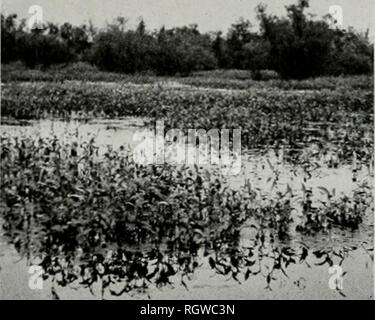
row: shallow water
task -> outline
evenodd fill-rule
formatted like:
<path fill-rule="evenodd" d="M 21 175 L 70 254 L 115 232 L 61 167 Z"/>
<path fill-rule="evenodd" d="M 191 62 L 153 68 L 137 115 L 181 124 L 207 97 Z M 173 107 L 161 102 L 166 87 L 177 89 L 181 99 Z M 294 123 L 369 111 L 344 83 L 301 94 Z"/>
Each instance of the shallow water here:
<path fill-rule="evenodd" d="M 241 156 L 241 172 L 236 175 L 224 174 L 229 186 L 234 189 L 242 187 L 246 183 L 269 199 L 275 198 L 278 192 L 285 192 L 288 188 L 292 189 L 296 199 L 303 196 L 303 188 L 312 190 L 314 204 L 327 197 L 321 187 L 331 191 L 335 189 L 336 196 L 345 195 L 351 197 L 355 189 L 361 184 L 372 186 L 373 170 L 361 164 L 342 165 L 335 168 L 328 167 L 322 158 L 314 170 L 292 165 L 284 161 L 282 152 L 277 154 L 272 150 L 261 155 L 256 152 Z M 167 299 L 171 298 L 190 299 L 271 299 L 293 298 L 316 299 L 321 298 L 332 299 L 345 298 L 328 287 L 329 274 L 327 265 L 315 266 L 313 260 L 311 268 L 304 264 L 293 265 L 289 270 L 290 279 L 282 276 L 273 285 L 275 290 L 266 290 L 263 276 L 252 277 L 242 285 L 217 275 L 205 264 L 188 284 L 189 291 L 179 284 L 176 288 L 150 289 L 150 298 Z M 56 136 L 59 140 L 83 142 L 94 138 L 102 150 L 108 145 L 116 149 L 122 146 L 133 148 L 139 143 L 133 139 L 134 133 L 142 129 L 149 119 L 126 118 L 119 120 L 107 120 L 69 121 L 47 120 L 16 122 L 6 121 L 0 126 L 1 136 L 43 138 Z M 372 256 L 373 236 L 373 213 L 369 210 L 359 230 L 355 232 L 335 230 L 328 234 L 301 238 L 297 237 L 291 241 L 294 246 L 300 242 L 307 243 L 310 248 L 353 246 L 357 247 L 344 262 L 343 268 L 346 273 L 344 291 L 348 298 L 357 299 L 369 299 L 373 292 L 373 260 Z M 20 259 L 12 246 L 7 244 L 4 238 L 0 238 L 0 299 L 50 299 L 49 281 L 42 291 L 32 291 L 27 286 L 28 273 L 25 259 Z M 58 291 L 61 298 L 83 299 L 100 298 L 98 294 L 92 296 L 85 288 L 74 290 L 65 288 Z M 298 201 L 294 200 L 294 217 L 298 221 L 302 209 Z M 220 168 L 207 165 L 207 169 L 220 170 Z M 243 236 L 245 240 L 248 236 L 245 230 Z M 353 177 L 353 165 L 357 174 Z"/>

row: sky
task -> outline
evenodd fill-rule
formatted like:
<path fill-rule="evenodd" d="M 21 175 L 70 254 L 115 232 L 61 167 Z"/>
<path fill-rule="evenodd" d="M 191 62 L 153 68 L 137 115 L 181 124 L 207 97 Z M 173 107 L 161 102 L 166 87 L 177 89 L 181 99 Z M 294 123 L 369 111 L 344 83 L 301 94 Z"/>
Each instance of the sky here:
<path fill-rule="evenodd" d="M 259 2 L 266 4 L 270 14 L 285 15 L 285 6 L 297 2 L 297 0 L 1 0 L 2 6 L 2 13 L 17 13 L 19 18 L 28 18 L 32 15 L 27 12 L 32 5 L 39 5 L 43 10 L 43 20 L 61 24 L 68 21 L 76 26 L 91 20 L 95 26 L 102 27 L 119 16 L 128 17 L 128 24 L 131 28 L 138 23 L 141 18 L 145 21 L 148 29 L 152 30 L 165 25 L 166 28 L 194 24 L 198 24 L 199 30 L 203 32 L 220 30 L 226 32 L 231 25 L 241 17 L 248 19 L 253 25 L 257 25 L 255 9 Z M 365 31 L 369 28 L 372 39 L 375 33 L 375 0 L 310 0 L 310 7 L 307 11 L 320 17 L 329 13 L 330 6 L 335 5 L 342 6 L 343 27 L 353 26 L 356 30 Z"/>

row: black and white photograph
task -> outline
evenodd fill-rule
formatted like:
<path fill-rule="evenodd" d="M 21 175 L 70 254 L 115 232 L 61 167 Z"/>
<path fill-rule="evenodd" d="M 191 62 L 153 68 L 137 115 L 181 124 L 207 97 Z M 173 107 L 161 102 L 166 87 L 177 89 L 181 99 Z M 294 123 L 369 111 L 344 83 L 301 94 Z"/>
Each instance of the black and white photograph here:
<path fill-rule="evenodd" d="M 205 315 L 232 316 L 239 310 L 234 301 L 253 300 L 374 300 L 374 64 L 375 0 L 1 0 L 0 226 L 0 300 L 86 300 L 142 301 L 135 313 L 160 319 L 175 318 L 180 314 L 205 320 Z M 168 304 L 168 300 L 189 301 L 181 308 Z"/>

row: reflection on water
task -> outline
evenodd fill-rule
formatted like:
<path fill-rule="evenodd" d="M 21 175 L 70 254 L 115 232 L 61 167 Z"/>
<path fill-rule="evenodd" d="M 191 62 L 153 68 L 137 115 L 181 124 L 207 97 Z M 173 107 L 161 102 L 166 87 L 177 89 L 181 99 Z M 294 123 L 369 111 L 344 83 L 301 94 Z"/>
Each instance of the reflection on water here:
<path fill-rule="evenodd" d="M 145 120 L 137 118 L 128 118 L 123 120 L 96 120 L 81 122 L 83 121 L 73 120 L 68 122 L 55 120 L 46 120 L 24 121 L 20 123 L 7 121 L 3 120 L 0 128 L 2 136 L 6 135 L 14 137 L 19 136 L 23 136 L 47 138 L 55 136 L 62 141 L 67 141 L 71 140 L 80 141 L 88 141 L 93 138 L 102 146 L 112 145 L 115 148 L 128 145 L 134 145 L 133 138 L 133 133 L 145 124 Z"/>
<path fill-rule="evenodd" d="M 326 154 L 325 159 L 316 159 L 314 168 L 291 164 L 284 160 L 284 153 L 270 150 L 262 153 L 249 153 L 242 157 L 242 167 L 239 175 L 225 177 L 230 188 L 237 189 L 248 184 L 267 199 L 276 199 L 279 194 L 292 190 L 291 204 L 293 208 L 293 217 L 296 223 L 303 214 L 300 200 L 304 197 L 306 190 L 311 190 L 311 201 L 316 204 L 323 201 L 327 195 L 325 190 L 333 191 L 337 197 L 344 195 L 352 197 L 355 190 L 361 185 L 372 185 L 373 169 L 362 164 L 356 163 L 330 167 L 326 158 L 335 156 Z M 233 283 L 218 279 L 208 267 L 200 270 L 192 280 L 189 294 L 183 287 L 171 290 L 164 289 L 163 293 L 151 291 L 157 298 L 208 298 L 213 289 L 218 292 L 217 298 L 234 298 L 239 299 L 269 297 L 278 298 L 289 297 L 319 298 L 323 297 L 334 298 L 328 287 L 315 270 L 325 274 L 324 280 L 328 277 L 327 266 L 314 266 L 317 261 L 309 261 L 313 265 L 303 264 L 293 267 L 290 273 L 292 280 L 286 283 L 281 280 L 276 284 L 280 286 L 278 293 L 264 294 L 264 281 L 254 279 L 255 293 L 253 287 L 246 285 L 239 288 Z M 15 123 L 2 121 L 0 136 L 46 138 L 55 136 L 63 142 L 72 141 L 82 142 L 94 139 L 101 146 L 112 146 L 115 150 L 122 146 L 134 148 L 136 144 L 132 135 L 146 124 L 147 119 L 128 118 L 119 120 L 69 121 L 71 122 L 44 120 Z M 322 248 L 351 248 L 342 267 L 348 270 L 350 287 L 345 291 L 349 297 L 368 298 L 373 287 L 372 274 L 372 262 L 373 216 L 372 208 L 366 214 L 364 220 L 359 229 L 354 232 L 350 231 L 335 229 L 326 234 L 302 237 L 297 235 L 288 243 L 292 247 L 307 246 L 313 251 Z M 3 266 L 15 260 L 13 250 L 0 239 L 2 250 L 0 261 Z M 243 245 L 252 238 L 251 229 L 245 226 L 242 233 Z M 61 293 L 74 298 L 72 291 L 64 289 Z M 13 276 L 8 269 L 8 283 Z M 302 294 L 300 289 L 302 281 L 304 289 Z M 317 291 L 326 289 L 320 296 Z M 215 281 L 207 280 L 215 276 Z M 0 291 L 0 297 L 6 294 Z M 82 298 L 81 292 L 77 297 Z M 24 264 L 18 266 L 25 268 Z"/>

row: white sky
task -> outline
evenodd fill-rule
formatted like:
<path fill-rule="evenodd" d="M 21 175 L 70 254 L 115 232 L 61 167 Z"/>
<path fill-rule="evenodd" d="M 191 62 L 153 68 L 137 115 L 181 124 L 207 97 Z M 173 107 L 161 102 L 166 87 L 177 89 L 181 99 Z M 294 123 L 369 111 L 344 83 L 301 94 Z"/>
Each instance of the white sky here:
<path fill-rule="evenodd" d="M 28 10 L 31 5 L 40 5 L 43 9 L 44 20 L 59 23 L 68 22 L 77 25 L 91 20 L 97 28 L 104 26 L 106 22 L 110 22 L 118 16 L 123 16 L 129 19 L 129 25 L 134 26 L 141 16 L 144 20 L 149 30 L 163 26 L 172 27 L 197 23 L 199 28 L 202 32 L 221 30 L 225 32 L 231 24 L 241 17 L 249 19 L 254 25 L 258 24 L 255 17 L 255 8 L 259 2 L 266 4 L 270 13 L 285 15 L 285 5 L 298 2 L 295 0 L 164 0 L 2 0 L 2 13 L 17 13 L 20 18 L 29 18 Z M 343 21 L 344 27 L 351 26 L 363 31 L 370 27 L 370 34 L 373 38 L 375 27 L 375 0 L 310 0 L 310 12 L 320 17 L 328 13 L 330 5 L 340 5 L 343 10 Z"/>

